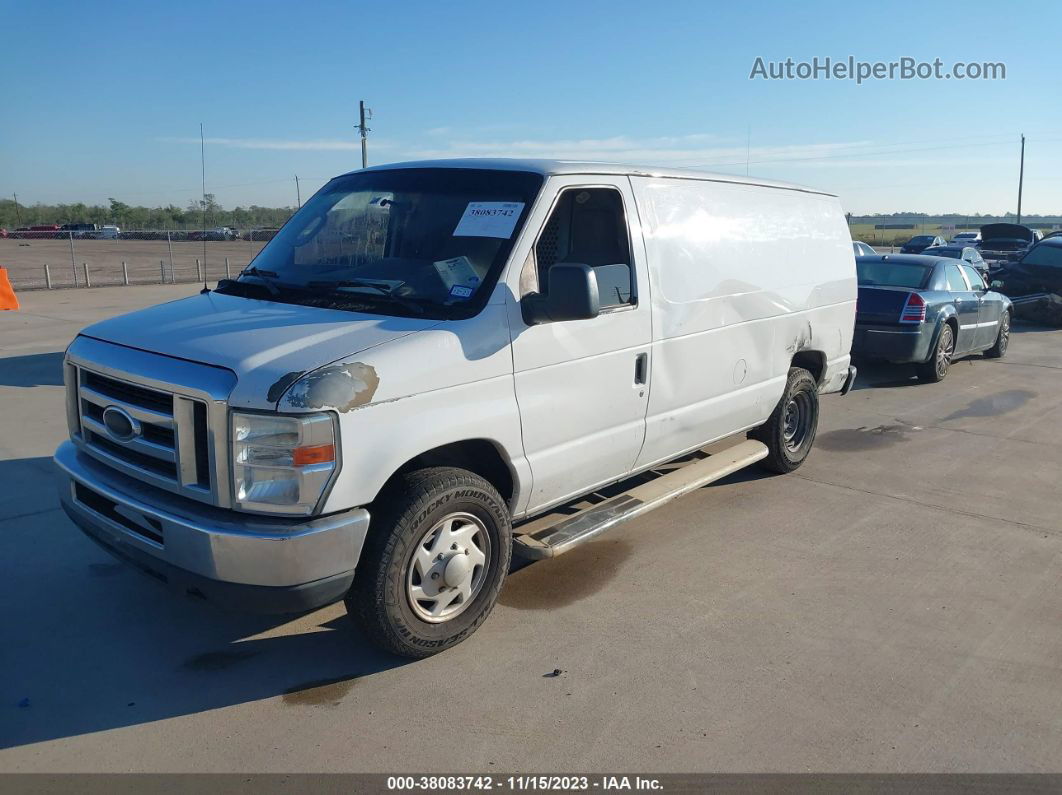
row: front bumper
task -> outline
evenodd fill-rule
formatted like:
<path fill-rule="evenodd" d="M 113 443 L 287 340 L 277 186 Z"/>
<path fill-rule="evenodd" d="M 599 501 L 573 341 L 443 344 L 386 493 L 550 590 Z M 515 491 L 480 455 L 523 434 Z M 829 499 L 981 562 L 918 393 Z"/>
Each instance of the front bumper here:
<path fill-rule="evenodd" d="M 281 613 L 309 610 L 342 598 L 351 585 L 369 524 L 369 514 L 364 508 L 310 520 L 253 516 L 203 505 L 152 487 L 117 472 L 78 451 L 71 442 L 64 442 L 55 453 L 60 501 L 67 514 L 79 528 L 108 551 L 187 593 L 233 608 L 256 612 Z"/>
<path fill-rule="evenodd" d="M 852 349 L 853 355 L 868 359 L 874 359 L 897 363 L 923 363 L 929 358 L 932 340 L 932 327 L 925 324 L 909 328 L 883 327 L 856 323 Z"/>

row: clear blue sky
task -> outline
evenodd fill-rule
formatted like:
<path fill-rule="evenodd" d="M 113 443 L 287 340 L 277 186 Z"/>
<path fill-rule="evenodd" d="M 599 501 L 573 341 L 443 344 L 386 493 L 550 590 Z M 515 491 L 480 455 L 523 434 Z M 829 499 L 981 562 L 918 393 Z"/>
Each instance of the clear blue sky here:
<path fill-rule="evenodd" d="M 199 122 L 207 136 L 207 186 L 225 206 L 295 204 L 294 173 L 301 177 L 304 199 L 327 178 L 361 163 L 354 127 L 359 97 L 374 109 L 369 162 L 378 163 L 428 156 L 511 155 L 571 157 L 692 166 L 751 173 L 835 190 L 852 212 L 1003 212 L 1015 210 L 1019 132 L 1027 133 L 1025 213 L 1062 213 L 1061 3 L 1053 2 L 872 3 L 866 2 L 534 2 L 181 2 L 156 5 L 120 1 L 94 4 L 2 1 L 5 78 L 0 104 L 0 195 L 18 192 L 20 201 L 104 201 L 111 195 L 129 203 L 184 205 L 200 191 Z M 940 58 L 947 70 L 956 60 L 1005 62 L 1006 80 L 782 81 L 749 80 L 754 61 L 851 56 L 863 61 Z"/>

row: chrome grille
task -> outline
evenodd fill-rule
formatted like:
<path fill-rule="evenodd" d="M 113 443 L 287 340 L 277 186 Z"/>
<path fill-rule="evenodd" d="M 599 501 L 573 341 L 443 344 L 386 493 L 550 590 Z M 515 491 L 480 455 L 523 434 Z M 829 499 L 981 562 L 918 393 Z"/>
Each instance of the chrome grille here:
<path fill-rule="evenodd" d="M 81 366 L 75 369 L 78 423 L 84 449 L 106 463 L 136 477 L 201 500 L 213 502 L 215 477 L 211 469 L 210 435 L 207 426 L 207 407 L 205 401 L 175 393 L 154 389 Z M 104 412 L 113 406 L 137 422 L 137 431 L 131 439 L 116 438 L 105 423 Z"/>

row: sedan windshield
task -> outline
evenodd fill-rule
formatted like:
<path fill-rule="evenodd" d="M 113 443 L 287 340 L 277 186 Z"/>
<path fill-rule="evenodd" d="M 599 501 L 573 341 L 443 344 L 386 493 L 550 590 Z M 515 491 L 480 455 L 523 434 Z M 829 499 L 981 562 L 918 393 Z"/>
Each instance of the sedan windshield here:
<path fill-rule="evenodd" d="M 857 261 L 857 267 L 858 285 L 863 286 L 891 286 L 915 289 L 924 289 L 932 269 L 927 266 L 912 264 L 895 263 L 877 260 L 878 261 Z"/>
<path fill-rule="evenodd" d="M 1062 246 L 1057 245 L 1041 244 L 1029 251 L 1021 261 L 1022 265 L 1030 265 L 1044 267 L 1051 267 L 1062 268 Z"/>
<path fill-rule="evenodd" d="M 960 259 L 963 252 L 961 248 L 930 247 L 921 252 L 925 255 Z"/>
<path fill-rule="evenodd" d="M 908 244 L 923 244 L 930 243 L 935 239 L 931 236 L 916 236 L 911 238 L 908 242 Z"/>
<path fill-rule="evenodd" d="M 224 292 L 257 286 L 257 298 L 382 313 L 442 318 L 471 316 L 486 302 L 542 183 L 542 176 L 522 171 L 413 168 L 359 172 L 332 180 L 313 196 L 263 249 L 236 283 L 224 283 Z"/>

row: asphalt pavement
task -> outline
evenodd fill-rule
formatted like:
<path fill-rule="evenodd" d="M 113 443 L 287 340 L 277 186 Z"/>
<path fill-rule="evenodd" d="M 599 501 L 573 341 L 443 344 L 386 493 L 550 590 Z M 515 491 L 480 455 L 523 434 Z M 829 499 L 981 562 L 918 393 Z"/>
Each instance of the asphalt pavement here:
<path fill-rule="evenodd" d="M 526 566 L 511 575 L 492 617 L 468 642 L 433 658 L 413 663 L 373 650 L 349 627 L 341 604 L 291 619 L 232 614 L 177 596 L 97 549 L 76 530 L 57 506 L 50 455 L 66 434 L 60 367 L 64 348 L 79 328 L 95 320 L 195 292 L 195 284 L 23 293 L 23 309 L 0 317 L 0 771 L 240 771 L 655 772 L 738 771 L 1058 771 L 1062 757 L 1062 511 L 1062 331 L 1018 326 L 1005 360 L 961 360 L 942 384 L 920 385 L 909 368 L 865 367 L 852 394 L 824 398 L 817 446 L 801 471 L 781 478 L 749 470 L 699 490 L 556 560 Z"/>

